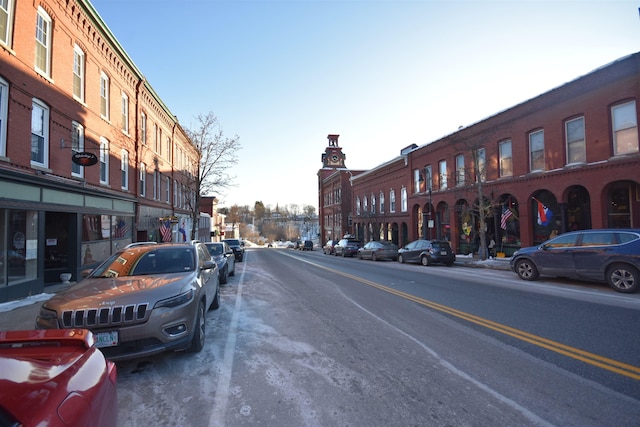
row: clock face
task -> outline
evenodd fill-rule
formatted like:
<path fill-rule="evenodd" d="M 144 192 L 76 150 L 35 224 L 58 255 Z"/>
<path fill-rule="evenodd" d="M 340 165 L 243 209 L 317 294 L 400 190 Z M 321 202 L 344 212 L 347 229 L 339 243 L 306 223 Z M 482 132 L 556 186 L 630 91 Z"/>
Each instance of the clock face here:
<path fill-rule="evenodd" d="M 332 164 L 333 163 L 338 163 L 339 161 L 339 157 L 338 155 L 334 153 L 331 157 Z"/>

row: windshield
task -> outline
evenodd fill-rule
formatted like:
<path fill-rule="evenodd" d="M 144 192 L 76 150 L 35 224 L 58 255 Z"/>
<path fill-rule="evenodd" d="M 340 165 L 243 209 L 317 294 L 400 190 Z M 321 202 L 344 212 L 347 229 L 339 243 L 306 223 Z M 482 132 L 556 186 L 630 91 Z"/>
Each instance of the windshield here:
<path fill-rule="evenodd" d="M 206 245 L 207 248 L 211 256 L 223 254 L 223 245 L 219 244 L 212 244 L 210 245 Z"/>
<path fill-rule="evenodd" d="M 126 250 L 113 255 L 93 272 L 90 277 L 106 278 L 109 277 L 122 277 L 143 275 L 177 273 L 193 271 L 195 267 L 194 254 L 191 247 L 171 247 L 167 248 L 144 248 L 144 250 Z"/>

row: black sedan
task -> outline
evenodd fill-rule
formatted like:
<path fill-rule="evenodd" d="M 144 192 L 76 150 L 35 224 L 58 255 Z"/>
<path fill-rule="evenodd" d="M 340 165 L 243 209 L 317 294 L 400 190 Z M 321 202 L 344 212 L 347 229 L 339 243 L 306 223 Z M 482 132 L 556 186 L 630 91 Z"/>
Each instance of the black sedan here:
<path fill-rule="evenodd" d="M 235 256 L 233 251 L 226 242 L 209 242 L 205 244 L 210 254 L 215 261 L 218 267 L 220 283 L 223 284 L 227 284 L 229 276 L 234 276 L 235 272 Z"/>

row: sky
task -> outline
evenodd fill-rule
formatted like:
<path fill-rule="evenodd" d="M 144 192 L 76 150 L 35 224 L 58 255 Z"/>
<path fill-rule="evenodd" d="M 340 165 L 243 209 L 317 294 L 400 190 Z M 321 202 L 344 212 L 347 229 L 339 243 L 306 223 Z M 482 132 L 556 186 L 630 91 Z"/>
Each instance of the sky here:
<path fill-rule="evenodd" d="M 239 137 L 238 164 L 229 171 L 231 186 L 214 194 L 222 206 L 263 204 L 267 206 L 318 205 L 318 172 L 329 134 L 338 134 L 348 169 L 372 169 L 398 156 L 402 148 L 412 144 L 425 145 L 584 75 L 615 60 L 640 51 L 640 0 L 261 0 L 91 0 L 95 8 L 144 76 L 185 129 L 195 129 L 198 115 L 216 114 L 226 137 Z"/>

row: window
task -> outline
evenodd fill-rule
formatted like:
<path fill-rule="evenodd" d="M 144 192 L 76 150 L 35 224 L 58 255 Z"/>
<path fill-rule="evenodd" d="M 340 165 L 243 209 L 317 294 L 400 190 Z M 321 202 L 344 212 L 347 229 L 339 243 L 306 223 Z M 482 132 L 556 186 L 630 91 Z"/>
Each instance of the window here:
<path fill-rule="evenodd" d="M 433 188 L 433 184 L 432 167 L 431 165 L 426 165 L 424 171 L 425 169 L 426 189 L 427 192 L 431 192 Z"/>
<path fill-rule="evenodd" d="M 146 146 L 147 138 L 147 120 L 146 116 L 144 112 L 142 112 L 141 115 L 141 122 L 140 126 L 141 130 L 141 143 Z"/>
<path fill-rule="evenodd" d="M 102 137 L 100 139 L 99 163 L 100 165 L 100 184 L 109 184 L 109 142 L 106 138 Z"/>
<path fill-rule="evenodd" d="M 513 175 L 512 150 L 512 144 L 510 140 L 499 143 L 499 147 L 500 177 L 508 177 Z"/>
<path fill-rule="evenodd" d="M 123 149 L 121 152 L 121 187 L 124 191 L 128 189 L 128 173 L 129 157 L 129 152 Z"/>
<path fill-rule="evenodd" d="M 465 184 L 465 176 L 464 155 L 460 154 L 455 157 L 456 167 L 456 184 L 457 186 L 461 186 Z"/>
<path fill-rule="evenodd" d="M 154 173 L 153 186 L 153 198 L 154 200 L 158 200 L 160 191 L 159 192 L 160 175 L 159 171 L 155 169 Z"/>
<path fill-rule="evenodd" d="M 38 9 L 36 19 L 36 32 L 35 55 L 35 70 L 48 77 L 50 76 L 51 35 L 51 19 L 47 13 L 39 6 Z"/>
<path fill-rule="evenodd" d="M 154 148 L 157 153 L 160 153 L 161 147 L 160 148 L 161 134 L 161 130 L 157 124 L 154 124 L 154 130 L 155 146 Z"/>
<path fill-rule="evenodd" d="M 168 136 L 166 140 L 167 144 L 166 150 L 167 154 L 167 159 L 170 163 L 172 160 L 172 151 L 171 140 Z"/>
<path fill-rule="evenodd" d="M 485 148 L 480 148 L 476 151 L 477 159 L 476 182 L 482 182 L 486 181 L 486 152 Z"/>
<path fill-rule="evenodd" d="M 614 155 L 622 155 L 630 153 L 634 153 L 639 152 L 636 105 L 635 100 L 627 103 L 613 107 L 612 110 L 613 132 L 614 148 Z"/>
<path fill-rule="evenodd" d="M 11 47 L 12 28 L 14 9 L 14 0 L 0 0 L 0 43 L 8 47 Z"/>
<path fill-rule="evenodd" d="M 84 91 L 85 69 L 85 55 L 81 48 L 77 44 L 74 48 L 73 80 L 73 97 L 81 101 L 84 101 Z"/>
<path fill-rule="evenodd" d="M 376 200 L 374 195 L 372 192 L 371 197 L 371 213 L 374 214 L 376 213 Z"/>
<path fill-rule="evenodd" d="M 438 189 L 443 190 L 447 189 L 447 169 L 446 160 L 441 160 L 439 163 L 439 173 L 440 185 Z"/>
<path fill-rule="evenodd" d="M 170 177 L 166 177 L 165 180 L 165 192 L 166 202 L 169 203 L 170 201 L 171 183 Z"/>
<path fill-rule="evenodd" d="M 33 99 L 32 104 L 31 137 L 31 164 L 44 167 L 48 167 L 49 133 L 49 108 L 39 100 Z"/>
<path fill-rule="evenodd" d="M 84 129 L 82 125 L 76 122 L 72 122 L 72 141 L 71 146 L 72 154 L 84 152 Z M 72 161 L 72 176 L 79 177 L 83 177 L 84 173 L 84 168 L 80 165 Z"/>
<path fill-rule="evenodd" d="M 364 196 L 363 199 L 363 212 L 366 214 L 368 211 L 368 200 L 366 196 Z"/>
<path fill-rule="evenodd" d="M 139 173 L 139 177 L 140 183 L 139 181 L 140 192 L 140 196 L 145 197 L 146 195 L 146 165 L 143 163 L 141 163 Z"/>
<path fill-rule="evenodd" d="M 100 79 L 100 112 L 103 119 L 109 120 L 110 117 L 109 112 L 109 95 L 110 91 L 109 82 L 109 77 L 102 71 Z"/>
<path fill-rule="evenodd" d="M 380 192 L 379 198 L 380 204 L 380 213 L 383 214 L 384 214 L 385 210 L 384 212 L 385 206 L 384 207 L 385 201 L 385 197 L 383 192 Z"/>
<path fill-rule="evenodd" d="M 390 193 L 390 211 L 391 213 L 395 213 L 396 209 L 395 190 L 391 190 Z"/>
<path fill-rule="evenodd" d="M 357 197 L 356 202 L 356 215 L 359 216 L 361 215 L 361 202 L 360 197 Z"/>
<path fill-rule="evenodd" d="M 124 93 L 122 93 L 121 104 L 121 118 L 122 122 L 121 127 L 123 133 L 128 134 L 129 132 L 129 101 L 128 96 Z"/>
<path fill-rule="evenodd" d="M 408 204 L 407 191 L 406 187 L 403 186 L 401 189 L 401 211 L 403 212 L 407 212 L 408 208 Z"/>
<path fill-rule="evenodd" d="M 529 134 L 529 141 L 530 163 L 530 171 L 540 171 L 545 170 L 544 145 L 544 130 L 538 130 L 540 131 L 533 132 Z"/>
<path fill-rule="evenodd" d="M 8 86 L 7 82 L 0 78 L 0 156 L 6 156 L 7 129 L 8 107 Z"/>
<path fill-rule="evenodd" d="M 419 193 L 424 192 L 424 190 L 425 182 L 420 173 L 420 169 L 414 169 L 414 194 L 418 194 Z"/>
<path fill-rule="evenodd" d="M 567 148 L 567 163 L 570 164 L 586 162 L 585 130 L 584 127 L 584 116 L 576 119 L 570 120 L 565 123 L 566 140 Z"/>

